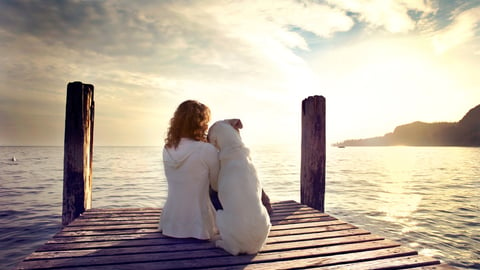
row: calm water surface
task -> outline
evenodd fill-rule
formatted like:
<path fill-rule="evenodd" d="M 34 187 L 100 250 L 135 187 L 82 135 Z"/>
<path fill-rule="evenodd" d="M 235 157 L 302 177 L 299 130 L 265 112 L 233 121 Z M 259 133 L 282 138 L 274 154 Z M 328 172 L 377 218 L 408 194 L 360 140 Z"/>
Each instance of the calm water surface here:
<path fill-rule="evenodd" d="M 480 148 L 440 147 L 354 147 L 345 149 L 327 148 L 327 171 L 326 212 L 334 216 L 411 247 L 421 253 L 465 269 L 480 269 Z M 0 147 L 0 269 L 10 269 L 50 238 L 60 229 L 63 173 L 63 147 Z M 96 147 L 94 155 L 93 190 L 93 207 L 162 207 L 166 195 L 166 184 L 163 172 L 160 147 Z M 251 154 L 264 187 L 273 201 L 288 200 L 299 200 L 299 186 L 300 154 L 299 147 L 271 146 L 251 147 Z M 15 155 L 17 162 L 10 161 Z"/>

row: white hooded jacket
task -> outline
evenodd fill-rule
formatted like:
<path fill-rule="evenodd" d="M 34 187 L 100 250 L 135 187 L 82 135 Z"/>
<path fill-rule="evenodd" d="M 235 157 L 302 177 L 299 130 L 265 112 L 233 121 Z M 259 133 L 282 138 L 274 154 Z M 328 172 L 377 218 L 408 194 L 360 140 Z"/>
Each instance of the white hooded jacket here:
<path fill-rule="evenodd" d="M 163 157 L 164 169 L 168 184 L 168 195 L 160 219 L 160 229 L 164 235 L 175 237 L 184 238 L 191 237 L 199 239 L 211 239 L 214 235 L 218 233 L 215 223 L 215 211 L 209 197 L 209 186 L 216 190 L 219 169 L 218 150 L 212 145 L 208 143 L 182 138 L 177 148 L 164 148 L 163 153 Z"/>

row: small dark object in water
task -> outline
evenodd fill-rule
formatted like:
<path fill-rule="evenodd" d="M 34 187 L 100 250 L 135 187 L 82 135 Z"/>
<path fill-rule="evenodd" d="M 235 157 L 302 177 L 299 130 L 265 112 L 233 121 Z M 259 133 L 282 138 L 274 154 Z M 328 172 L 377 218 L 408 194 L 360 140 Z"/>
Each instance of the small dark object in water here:
<path fill-rule="evenodd" d="M 16 162 L 17 160 L 15 156 L 14 155 L 11 159 L 12 162 Z"/>

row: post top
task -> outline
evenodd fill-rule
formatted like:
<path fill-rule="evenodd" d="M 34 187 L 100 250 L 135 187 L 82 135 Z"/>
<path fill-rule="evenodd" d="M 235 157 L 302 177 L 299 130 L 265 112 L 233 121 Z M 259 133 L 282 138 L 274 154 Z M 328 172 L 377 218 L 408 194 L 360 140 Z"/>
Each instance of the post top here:
<path fill-rule="evenodd" d="M 67 86 L 67 90 L 69 88 L 79 88 L 84 87 L 84 86 L 93 91 L 94 89 L 94 85 L 92 84 L 85 84 L 80 81 L 76 81 L 72 82 L 69 82 Z"/>
<path fill-rule="evenodd" d="M 304 99 L 304 102 L 308 100 L 325 100 L 325 97 L 322 95 L 313 95 L 315 96 L 310 96 Z"/>

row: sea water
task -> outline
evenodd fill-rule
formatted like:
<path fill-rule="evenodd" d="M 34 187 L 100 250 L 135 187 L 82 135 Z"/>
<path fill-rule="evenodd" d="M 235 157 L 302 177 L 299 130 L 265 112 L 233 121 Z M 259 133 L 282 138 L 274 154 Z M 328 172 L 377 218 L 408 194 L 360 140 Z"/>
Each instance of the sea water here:
<path fill-rule="evenodd" d="M 417 250 L 421 254 L 437 258 L 444 262 L 466 269 L 480 269 L 480 148 L 444 147 L 353 147 L 341 148 L 327 147 L 326 164 L 326 186 L 325 211 L 333 216 Z M 61 228 L 61 218 L 63 171 L 63 147 L 0 147 L 0 269 L 10 269 L 54 235 Z M 162 166 L 161 147 L 95 147 L 93 169 L 93 207 L 100 208 L 131 207 L 161 207 L 166 199 L 167 188 Z M 264 187 L 272 201 L 291 200 L 300 201 L 300 147 L 296 145 L 250 146 L 252 158 Z"/>

